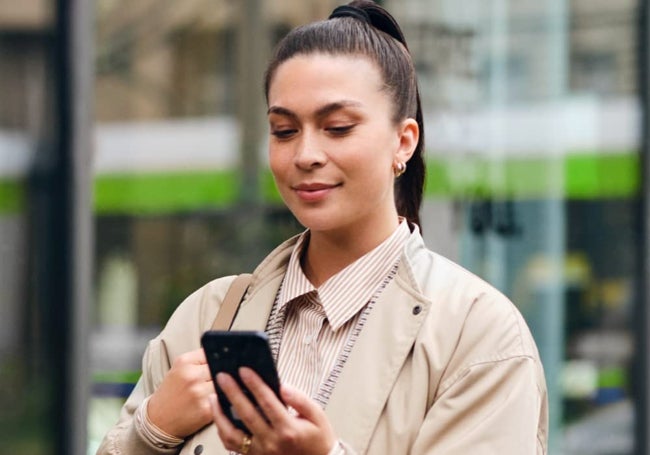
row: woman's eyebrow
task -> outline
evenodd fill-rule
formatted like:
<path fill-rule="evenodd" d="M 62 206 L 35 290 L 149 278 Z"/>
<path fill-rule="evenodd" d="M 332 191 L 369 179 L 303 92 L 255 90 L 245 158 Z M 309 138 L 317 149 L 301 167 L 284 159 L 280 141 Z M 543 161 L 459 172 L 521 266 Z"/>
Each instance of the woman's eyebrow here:
<path fill-rule="evenodd" d="M 340 101 L 329 103 L 318 109 L 315 114 L 317 118 L 321 118 L 325 117 L 333 112 L 346 108 L 351 107 L 361 107 L 362 105 L 359 101 L 345 100 Z"/>
<path fill-rule="evenodd" d="M 350 107 L 361 107 L 362 103 L 350 100 L 344 100 L 340 101 L 329 103 L 317 109 L 315 113 L 315 118 L 321 118 L 325 117 L 333 112 Z M 289 117 L 294 119 L 298 118 L 297 114 L 286 108 L 279 106 L 272 106 L 267 110 L 267 115 L 274 114 Z"/>
<path fill-rule="evenodd" d="M 278 106 L 270 106 L 267 112 L 267 115 L 274 114 L 290 117 L 294 119 L 297 119 L 297 115 L 292 111 L 286 108 L 285 108 Z"/>

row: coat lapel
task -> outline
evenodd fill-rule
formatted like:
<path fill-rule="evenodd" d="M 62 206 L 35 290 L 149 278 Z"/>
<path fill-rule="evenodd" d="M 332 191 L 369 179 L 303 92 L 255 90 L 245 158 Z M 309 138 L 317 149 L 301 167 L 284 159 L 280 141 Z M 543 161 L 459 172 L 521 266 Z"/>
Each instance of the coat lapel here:
<path fill-rule="evenodd" d="M 242 330 L 265 330 L 270 313 L 272 309 L 275 298 L 284 276 L 283 269 L 280 273 L 275 273 L 270 277 L 266 279 L 252 288 L 250 293 L 241 304 L 231 327 L 231 331 Z"/>
<path fill-rule="evenodd" d="M 296 235 L 279 246 L 260 263 L 253 273 L 252 280 L 247 294 L 240 306 L 230 330 L 265 330 L 278 290 L 282 282 L 291 253 L 300 235 Z"/>
<path fill-rule="evenodd" d="M 382 293 L 371 311 L 358 339 L 355 344 L 338 380 L 326 409 L 327 414 L 338 437 L 361 453 L 366 451 L 371 437 L 397 376 L 409 353 L 430 306 L 430 302 L 415 291 L 410 277 L 401 266 L 398 273 Z"/>

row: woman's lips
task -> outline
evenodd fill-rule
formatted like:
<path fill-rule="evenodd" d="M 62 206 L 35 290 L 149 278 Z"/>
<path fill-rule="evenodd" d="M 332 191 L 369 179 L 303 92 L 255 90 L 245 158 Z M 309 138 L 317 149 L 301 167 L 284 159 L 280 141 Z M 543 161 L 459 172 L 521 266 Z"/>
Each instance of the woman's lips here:
<path fill-rule="evenodd" d="M 320 201 L 327 197 L 333 190 L 340 185 L 322 184 L 301 184 L 293 187 L 293 189 L 301 200 L 308 202 L 315 202 Z"/>

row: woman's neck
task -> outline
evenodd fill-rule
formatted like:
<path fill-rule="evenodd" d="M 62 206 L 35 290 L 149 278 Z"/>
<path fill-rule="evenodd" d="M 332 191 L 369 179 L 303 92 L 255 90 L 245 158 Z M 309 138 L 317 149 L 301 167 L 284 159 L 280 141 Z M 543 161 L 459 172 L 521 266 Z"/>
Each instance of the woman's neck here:
<path fill-rule="evenodd" d="M 352 234 L 344 232 L 318 232 L 310 231 L 309 242 L 301 260 L 303 271 L 311 283 L 317 288 L 331 277 L 379 245 L 389 237 L 400 224 L 396 217 L 394 223 L 387 224 L 383 230 L 375 227 L 370 227 L 361 231 L 357 230 Z"/>

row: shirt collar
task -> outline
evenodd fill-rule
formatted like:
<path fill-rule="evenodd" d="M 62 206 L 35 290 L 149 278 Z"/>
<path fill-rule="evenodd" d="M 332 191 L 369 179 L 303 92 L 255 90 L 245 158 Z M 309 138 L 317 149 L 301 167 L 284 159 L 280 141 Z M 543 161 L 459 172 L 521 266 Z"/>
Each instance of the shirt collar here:
<path fill-rule="evenodd" d="M 301 234 L 293 248 L 289 261 L 286 273 L 281 286 L 278 300 L 278 304 L 280 309 L 288 303 L 300 296 L 317 290 L 307 278 L 302 269 L 300 261 L 304 249 L 308 242 L 310 233 L 308 229 Z"/>
<path fill-rule="evenodd" d="M 305 275 L 300 264 L 300 259 L 309 238 L 309 230 L 303 232 L 294 247 L 278 298 L 278 304 L 281 308 L 298 297 L 313 292 L 322 306 L 333 330 L 337 330 L 364 307 L 373 296 L 398 259 L 410 235 L 410 231 L 406 220 L 400 217 L 400 222 L 396 230 L 378 246 L 358 259 L 330 278 L 317 289 L 311 283 Z"/>

